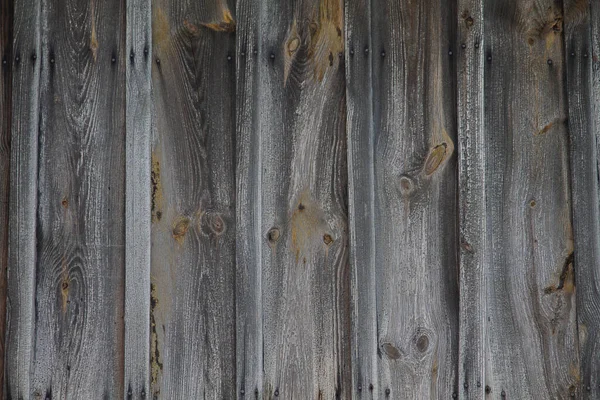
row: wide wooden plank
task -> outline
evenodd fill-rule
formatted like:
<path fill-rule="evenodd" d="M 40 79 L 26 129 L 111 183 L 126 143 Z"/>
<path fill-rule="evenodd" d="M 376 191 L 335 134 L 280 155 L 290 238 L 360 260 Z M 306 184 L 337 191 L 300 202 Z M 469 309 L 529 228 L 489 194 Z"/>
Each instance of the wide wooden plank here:
<path fill-rule="evenodd" d="M 151 376 L 151 395 L 167 399 L 188 399 L 193 398 L 230 399 L 235 397 L 235 174 L 234 166 L 235 112 L 235 62 L 234 53 L 236 24 L 234 20 L 235 5 L 233 1 L 154 0 L 153 5 L 153 80 L 154 133 L 152 159 L 152 248 L 150 336 Z"/>
<path fill-rule="evenodd" d="M 62 0 L 44 4 L 42 21 L 41 82 L 40 94 L 39 163 L 39 196 L 37 216 L 37 246 L 34 350 L 31 356 L 32 398 L 90 398 L 120 399 L 123 395 L 123 333 L 125 233 L 124 219 L 125 149 L 125 6 L 122 0 L 94 1 Z"/>
<path fill-rule="evenodd" d="M 237 354 L 239 397 L 264 398 L 346 398 L 350 396 L 349 307 L 346 189 L 347 168 L 346 164 L 343 8 L 340 0 L 301 0 L 288 2 L 239 0 L 238 5 L 239 96 L 238 131 L 239 210 L 237 216 L 240 228 L 238 236 L 238 341 L 241 347 Z"/>
<path fill-rule="evenodd" d="M 580 378 L 573 264 L 573 239 L 569 185 L 566 94 L 564 84 L 563 12 L 561 2 L 556 0 L 531 0 L 515 2 L 502 0 L 487 0 L 484 5 L 485 83 L 486 178 L 489 262 L 485 268 L 487 318 L 485 327 L 486 355 L 486 382 L 492 397 L 521 398 L 567 398 L 575 391 Z"/>
<path fill-rule="evenodd" d="M 581 385 L 581 398 L 592 399 L 600 397 L 600 303 L 600 210 L 598 176 L 598 140 L 600 136 L 600 77 L 598 55 L 600 13 L 598 3 L 572 0 L 564 1 L 564 20 L 565 26 L 564 39 L 566 59 L 566 79 L 568 98 L 568 124 L 570 139 L 571 176 L 572 200 L 573 204 L 574 268 L 577 286 L 577 315 L 579 339 L 580 365 L 578 381 Z M 595 30 L 592 36 L 592 26 Z"/>
<path fill-rule="evenodd" d="M 8 242 L 9 232 L 8 228 L 9 214 L 10 152 L 11 116 L 12 112 L 11 97 L 12 89 L 11 62 L 13 15 L 13 0 L 0 0 L 0 57 L 1 61 L 0 70 L 0 197 L 0 379 L 4 382 L 5 331 L 6 325 L 6 305 L 7 295 L 6 278 L 8 250 Z M 3 393 L 4 385 L 0 383 L 0 399 L 4 398 Z"/>
<path fill-rule="evenodd" d="M 353 259 L 353 287 L 355 310 L 364 310 L 366 314 L 354 313 L 354 347 L 355 393 L 356 397 L 431 398 L 448 398 L 456 393 L 458 357 L 458 274 L 456 236 L 456 159 L 454 155 L 456 135 L 456 111 L 453 85 L 454 69 L 451 44 L 454 40 L 455 15 L 452 3 L 434 0 L 421 2 L 370 0 L 370 17 L 348 15 L 349 74 L 348 79 L 349 107 L 350 188 L 351 240 Z M 370 39 L 364 26 L 370 24 Z M 360 82 L 371 79 L 371 85 Z M 354 11 L 365 13 L 357 6 Z M 366 103 L 362 97 L 371 97 Z"/>
<path fill-rule="evenodd" d="M 126 199 L 125 211 L 126 225 L 125 248 L 125 303 L 124 378 L 125 394 L 127 399 L 142 398 L 150 391 L 150 267 L 151 245 L 151 84 L 152 53 L 151 37 L 151 2 L 147 0 L 131 0 L 126 3 L 126 48 L 132 56 L 126 64 Z"/>
<path fill-rule="evenodd" d="M 40 26 L 41 6 L 39 2 L 31 0 L 25 0 L 14 3 L 13 28 L 13 48 L 11 52 L 2 56 L 7 62 L 3 69 L 12 68 L 11 133 L 10 180 L 7 271 L 7 302 L 5 363 L 4 395 L 6 399 L 29 398 L 31 393 L 30 361 L 33 354 L 34 306 L 35 277 L 36 273 L 36 222 L 37 200 L 38 150 L 40 63 Z M 8 84 L 5 77 L 3 71 L 3 83 Z"/>
<path fill-rule="evenodd" d="M 458 41 L 455 47 L 458 59 L 457 78 L 458 139 L 459 171 L 458 177 L 459 195 L 458 199 L 459 219 L 460 311 L 459 358 L 459 393 L 461 399 L 481 399 L 485 397 L 485 366 L 486 286 L 485 273 L 489 254 L 486 250 L 487 236 L 485 171 L 486 163 L 486 145 L 484 123 L 484 97 L 483 0 L 459 0 L 457 9 L 458 33 Z"/>

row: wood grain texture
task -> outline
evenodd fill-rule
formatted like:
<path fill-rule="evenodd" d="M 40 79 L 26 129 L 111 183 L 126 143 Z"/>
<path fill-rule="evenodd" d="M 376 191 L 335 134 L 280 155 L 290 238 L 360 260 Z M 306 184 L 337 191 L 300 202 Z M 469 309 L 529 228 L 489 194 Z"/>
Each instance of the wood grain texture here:
<path fill-rule="evenodd" d="M 39 176 L 37 220 L 37 246 L 34 350 L 31 356 L 32 398 L 117 399 L 123 398 L 123 330 L 125 245 L 125 87 L 125 3 L 119 0 L 81 2 L 76 0 L 43 3 L 42 32 L 42 50 L 36 58 L 41 61 L 39 152 Z"/>
<path fill-rule="evenodd" d="M 8 255 L 8 242 L 9 232 L 8 228 L 9 214 L 10 156 L 10 144 L 12 104 L 12 85 L 11 62 L 13 15 L 13 0 L 0 0 L 0 57 L 1 61 L 0 70 L 0 381 L 0 399 L 3 399 L 4 365 L 5 348 L 6 308 L 7 293 L 6 278 Z"/>
<path fill-rule="evenodd" d="M 564 2 L 564 15 L 565 29 L 564 36 L 569 123 L 572 200 L 573 204 L 574 268 L 576 278 L 577 314 L 579 341 L 580 366 L 578 379 L 582 399 L 594 399 L 600 396 L 600 303 L 600 209 L 598 179 L 598 145 L 600 121 L 600 90 L 598 68 L 598 48 L 593 48 L 592 38 L 598 46 L 598 28 L 600 15 L 596 9 L 593 19 L 589 7 L 598 8 L 597 2 L 568 0 Z M 592 26 L 596 29 L 592 37 Z"/>
<path fill-rule="evenodd" d="M 260 398 L 346 398 L 350 397 L 349 307 L 346 185 L 347 171 L 346 163 L 343 12 L 342 1 L 330 0 L 319 1 L 307 0 L 288 2 L 240 0 L 238 4 L 239 89 L 238 138 L 239 203 L 237 217 L 240 229 L 238 233 L 238 342 L 240 349 L 237 354 L 239 397 Z"/>
<path fill-rule="evenodd" d="M 485 397 L 485 372 L 486 286 L 485 273 L 488 266 L 486 204 L 486 143 L 484 121 L 484 65 L 483 36 L 484 25 L 483 16 L 484 0 L 459 0 L 457 9 L 458 41 L 455 46 L 458 60 L 457 76 L 458 144 L 458 181 L 460 293 L 459 376 L 459 394 L 461 399 L 481 399 Z"/>
<path fill-rule="evenodd" d="M 167 399 L 207 398 L 212 399 L 232 399 L 235 395 L 235 165 L 234 157 L 235 123 L 235 3 L 225 1 L 198 1 L 154 0 L 153 5 L 153 82 L 154 132 L 152 160 L 152 211 L 151 330 L 150 334 L 151 396 Z"/>
<path fill-rule="evenodd" d="M 124 379 L 125 395 L 127 399 L 142 398 L 150 391 L 150 307 L 151 293 L 150 289 L 151 223 L 151 96 L 152 41 L 151 22 L 151 2 L 147 0 L 133 0 L 126 3 L 126 50 L 132 55 L 126 65 L 126 200 L 125 211 L 126 225 L 125 248 L 125 304 Z"/>
<path fill-rule="evenodd" d="M 7 306 L 6 329 L 4 396 L 8 399 L 29 398 L 31 391 L 30 362 L 33 355 L 34 309 L 34 300 L 36 268 L 36 223 L 37 201 L 38 149 L 40 63 L 39 58 L 33 59 L 32 54 L 40 55 L 40 25 L 41 8 L 39 2 L 26 0 L 14 3 L 13 30 L 13 48 L 11 53 L 7 55 L 7 65 L 12 63 L 11 139 L 8 242 L 7 273 Z"/>
<path fill-rule="evenodd" d="M 369 5 L 370 17 L 348 15 L 349 78 L 348 83 L 349 100 L 350 184 L 351 246 L 358 246 L 353 251 L 354 334 L 355 396 L 360 397 L 447 398 L 456 392 L 458 357 L 458 273 L 456 239 L 456 159 L 454 155 L 456 131 L 453 58 L 448 55 L 454 40 L 455 12 L 453 4 L 443 1 L 413 2 L 409 1 L 391 2 L 372 0 Z M 371 86 L 359 82 L 372 79 Z M 370 103 L 364 102 L 363 97 L 371 97 Z M 369 31 L 360 25 L 369 23 Z"/>
<path fill-rule="evenodd" d="M 487 0 L 484 6 L 485 82 L 485 113 L 487 216 L 490 260 L 486 267 L 486 382 L 493 398 L 503 395 L 507 398 L 568 398 L 576 390 L 580 378 L 573 264 L 573 242 L 569 183 L 566 94 L 563 79 L 564 75 L 563 18 L 561 2 L 553 0 L 512 2 L 501 0 Z"/>

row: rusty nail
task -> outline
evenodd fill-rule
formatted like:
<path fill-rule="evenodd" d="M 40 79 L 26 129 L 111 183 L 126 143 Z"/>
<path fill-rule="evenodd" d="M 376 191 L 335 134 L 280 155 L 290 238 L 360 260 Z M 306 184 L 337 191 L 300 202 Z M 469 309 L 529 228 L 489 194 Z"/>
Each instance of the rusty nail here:
<path fill-rule="evenodd" d="M 158 58 L 156 58 L 156 64 L 159 65 L 160 65 L 160 59 Z"/>
<path fill-rule="evenodd" d="M 491 392 L 491 387 L 487 385 L 486 384 L 485 390 L 486 394 L 492 393 Z"/>
<path fill-rule="evenodd" d="M 553 63 L 552 59 L 548 59 L 547 61 L 548 65 L 552 65 Z"/>

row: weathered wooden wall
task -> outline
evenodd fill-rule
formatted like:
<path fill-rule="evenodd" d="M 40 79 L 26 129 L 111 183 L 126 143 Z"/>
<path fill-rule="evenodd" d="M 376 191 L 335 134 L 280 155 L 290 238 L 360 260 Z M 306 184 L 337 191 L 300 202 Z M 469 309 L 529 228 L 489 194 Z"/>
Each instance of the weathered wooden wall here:
<path fill-rule="evenodd" d="M 0 367 L 0 399 L 247 399 L 485 399 L 600 399 L 600 3 L 596 0 L 301 0 L 282 2 L 266 0 L 88 0 L 0 0 Z"/>

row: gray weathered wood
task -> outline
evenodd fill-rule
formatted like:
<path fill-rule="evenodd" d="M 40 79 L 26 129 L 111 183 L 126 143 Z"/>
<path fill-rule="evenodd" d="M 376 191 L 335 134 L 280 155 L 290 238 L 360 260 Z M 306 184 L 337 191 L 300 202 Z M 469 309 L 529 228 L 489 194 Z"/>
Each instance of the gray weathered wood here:
<path fill-rule="evenodd" d="M 152 249 L 150 354 L 151 358 L 151 395 L 167 399 L 188 399 L 193 398 L 232 399 L 235 395 L 235 168 L 234 160 L 235 114 L 234 2 L 221 0 L 207 1 L 154 0 L 153 5 L 153 72 L 154 135 L 152 161 Z"/>
<path fill-rule="evenodd" d="M 484 122 L 484 87 L 483 0 L 459 0 L 457 10 L 458 40 L 455 46 L 458 60 L 457 76 L 458 144 L 458 179 L 459 195 L 458 200 L 459 222 L 460 298 L 459 374 L 458 380 L 460 399 L 481 399 L 485 397 L 485 369 L 486 285 L 485 275 L 488 253 L 486 249 L 486 240 L 487 236 L 485 174 L 486 162 L 486 147 Z"/>
<path fill-rule="evenodd" d="M 34 306 L 34 299 L 36 268 L 36 223 L 37 201 L 38 150 L 39 98 L 40 70 L 40 24 L 41 6 L 39 2 L 31 0 L 24 0 L 15 3 L 13 25 L 13 48 L 11 54 L 6 55 L 7 63 L 12 64 L 12 92 L 10 182 L 8 238 L 6 343 L 5 350 L 5 384 L 4 397 L 10 399 L 29 398 L 31 393 L 30 361 L 33 354 Z M 32 59 L 34 53 L 38 58 Z"/>
<path fill-rule="evenodd" d="M 120 399 L 123 395 L 123 330 L 125 242 L 125 86 L 125 5 L 121 0 L 81 2 L 76 0 L 43 2 L 42 31 L 42 51 L 38 53 L 37 62 L 41 61 L 39 151 L 31 156 L 39 161 L 35 308 L 33 315 L 35 319 L 34 350 L 31 355 L 32 397 L 87 399 L 95 398 Z"/>
<path fill-rule="evenodd" d="M 139 398 L 150 391 L 150 284 L 151 226 L 151 76 L 152 61 L 151 0 L 131 0 L 126 3 L 126 50 L 135 57 L 126 63 L 126 201 L 125 208 L 126 226 L 125 249 L 125 281 L 126 287 L 125 298 L 124 385 L 126 399 Z"/>
<path fill-rule="evenodd" d="M 347 14 L 349 60 L 348 90 L 349 96 L 350 188 L 351 246 L 358 246 L 352 250 L 354 309 L 354 392 L 356 396 L 411 398 L 449 398 L 456 390 L 458 355 L 458 276 L 456 236 L 456 159 L 454 155 L 456 132 L 455 100 L 453 86 L 454 70 L 449 52 L 454 36 L 454 7 L 446 1 L 400 2 L 372 1 L 366 4 L 366 15 L 363 7 L 352 5 Z M 353 17 L 354 10 L 362 14 Z"/>
<path fill-rule="evenodd" d="M 13 0 L 0 0 L 0 57 L 1 61 L 0 68 L 0 399 L 3 399 L 5 333 L 6 313 L 6 278 L 8 250 L 9 189 L 10 179 L 10 150 L 11 118 L 12 111 L 11 98 L 12 88 L 11 67 L 12 63 L 10 63 L 12 44 L 13 10 Z"/>
<path fill-rule="evenodd" d="M 565 99 L 562 25 L 563 19 L 561 2 L 553 0 L 511 2 L 502 0 L 487 0 L 484 5 L 485 83 L 485 103 L 486 179 L 489 263 L 485 266 L 486 298 L 486 382 L 494 398 L 503 394 L 508 398 L 568 398 L 579 381 L 579 363 L 574 280 L 572 263 L 573 243 L 568 175 L 568 146 L 566 125 L 567 109 Z"/>
<path fill-rule="evenodd" d="M 237 216 L 240 228 L 238 235 L 238 344 L 238 391 L 261 398 L 346 398 L 350 396 L 349 306 L 346 192 L 346 162 L 343 17 L 342 2 L 337 0 L 281 2 L 240 0 L 238 4 L 239 57 L 238 88 L 239 92 L 238 135 L 239 206 Z"/>
<path fill-rule="evenodd" d="M 576 278 L 577 314 L 579 340 L 580 368 L 577 372 L 577 382 L 581 384 L 581 398 L 594 399 L 600 397 L 600 299 L 600 209 L 598 179 L 598 145 L 600 121 L 600 82 L 598 55 L 598 48 L 592 48 L 592 36 L 598 46 L 598 26 L 600 22 L 597 2 L 592 2 L 569 0 L 564 2 L 566 78 L 568 101 L 568 122 L 570 141 L 572 202 L 573 206 L 574 268 Z M 590 6 L 595 10 L 594 18 L 590 18 Z M 596 30 L 591 34 L 591 22 Z"/>

